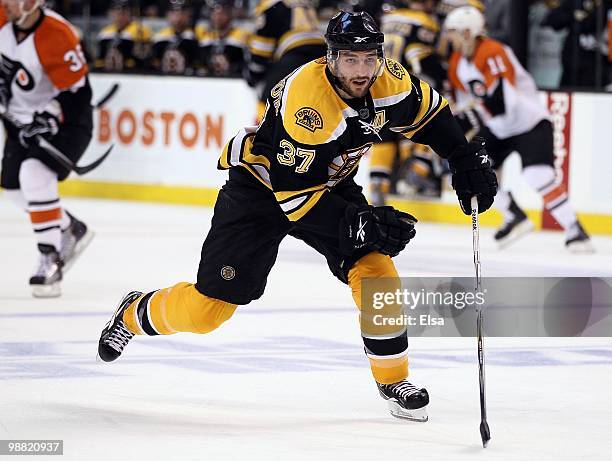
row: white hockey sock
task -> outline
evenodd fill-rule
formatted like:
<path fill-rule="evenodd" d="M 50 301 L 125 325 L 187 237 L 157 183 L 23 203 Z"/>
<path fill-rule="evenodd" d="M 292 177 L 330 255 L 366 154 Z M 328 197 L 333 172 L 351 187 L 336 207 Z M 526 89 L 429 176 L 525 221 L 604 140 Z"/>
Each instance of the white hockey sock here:
<path fill-rule="evenodd" d="M 61 247 L 61 235 L 60 224 L 62 217 L 62 213 L 58 191 L 57 174 L 37 159 L 29 158 L 22 163 L 19 174 L 19 179 L 22 191 L 26 201 L 28 210 L 38 244 L 53 245 L 58 252 Z"/>
<path fill-rule="evenodd" d="M 564 185 L 556 183 L 555 173 L 553 167 L 548 165 L 536 165 L 527 167 L 523 171 L 523 175 L 528 184 L 536 190 L 542 197 L 546 208 L 563 228 L 567 230 L 575 223 L 577 219 L 569 201 L 567 189 Z"/>

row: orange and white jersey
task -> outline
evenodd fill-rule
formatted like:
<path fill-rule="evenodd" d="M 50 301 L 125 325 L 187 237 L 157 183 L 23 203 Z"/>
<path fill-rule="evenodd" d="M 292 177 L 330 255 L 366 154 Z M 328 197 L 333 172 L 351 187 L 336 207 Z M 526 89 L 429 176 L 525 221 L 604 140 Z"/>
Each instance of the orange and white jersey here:
<path fill-rule="evenodd" d="M 542 120 L 549 118 L 548 110 L 541 101 L 534 80 L 517 59 L 510 47 L 492 39 L 486 38 L 478 43 L 473 57 L 469 60 L 457 52 L 452 53 L 449 63 L 449 80 L 455 92 L 457 109 L 473 107 L 478 111 L 484 123 L 497 138 L 504 139 L 530 131 Z"/>
<path fill-rule="evenodd" d="M 0 6 L 0 64 L 6 79 L 8 71 L 11 96 L 7 112 L 22 123 L 30 123 L 35 112 L 43 110 L 53 98 L 63 91 L 77 89 L 85 84 L 88 68 L 80 46 L 80 41 L 75 30 L 63 17 L 48 9 L 43 9 L 43 16 L 33 32 L 18 43 L 12 23 L 7 19 L 4 9 Z"/>

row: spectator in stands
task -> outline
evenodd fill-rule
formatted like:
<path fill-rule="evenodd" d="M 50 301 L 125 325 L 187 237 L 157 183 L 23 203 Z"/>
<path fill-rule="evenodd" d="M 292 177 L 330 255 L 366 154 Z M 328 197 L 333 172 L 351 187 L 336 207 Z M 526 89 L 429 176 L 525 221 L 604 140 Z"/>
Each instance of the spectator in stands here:
<path fill-rule="evenodd" d="M 234 5 L 232 0 L 214 0 L 210 14 L 210 29 L 206 30 L 201 26 L 196 31 L 199 41 L 202 60 L 207 75 L 231 77 L 242 77 L 245 66 L 249 38 L 249 34 L 246 30 L 233 26 L 233 15 Z"/>
<path fill-rule="evenodd" d="M 185 0 L 169 0 L 167 4 L 167 19 L 169 25 L 156 34 L 153 39 L 153 52 L 152 67 L 165 74 L 184 75 L 193 75 L 200 66 L 198 41 L 195 33 L 191 26 L 192 20 L 192 12 L 191 5 Z"/>
<path fill-rule="evenodd" d="M 484 3 L 486 4 L 485 15 L 487 30 L 487 34 L 489 37 L 512 46 L 511 14 L 511 0 L 490 0 Z"/>
<path fill-rule="evenodd" d="M 562 55 L 563 71 L 560 86 L 583 87 L 596 88 L 598 79 L 604 87 L 608 82 L 608 51 L 603 42 L 604 34 L 606 29 L 607 13 L 612 7 L 612 0 L 563 0 L 549 3 L 556 4 L 542 23 L 543 26 L 549 26 L 556 30 L 570 29 L 565 40 Z M 598 22 L 598 8 L 603 7 L 600 24 Z M 597 75 L 598 60 L 600 60 L 601 73 Z M 598 30 L 603 34 L 598 37 Z"/>
<path fill-rule="evenodd" d="M 129 70 L 144 70 L 150 51 L 151 30 L 133 19 L 133 2 L 129 0 L 114 0 L 109 11 L 112 22 L 101 30 L 97 37 L 98 47 L 98 52 L 95 64 L 96 69 L 112 72 L 119 72 Z"/>

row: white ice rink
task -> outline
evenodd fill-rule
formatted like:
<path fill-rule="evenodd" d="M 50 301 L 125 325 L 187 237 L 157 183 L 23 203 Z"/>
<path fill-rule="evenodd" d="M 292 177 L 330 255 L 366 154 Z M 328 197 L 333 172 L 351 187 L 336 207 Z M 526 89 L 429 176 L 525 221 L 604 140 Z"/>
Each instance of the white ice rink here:
<path fill-rule="evenodd" d="M 96 238 L 64 280 L 62 298 L 47 300 L 31 299 L 27 281 L 35 259 L 34 241 L 26 217 L 0 196 L 0 439 L 64 439 L 64 459 L 77 460 L 400 460 L 612 460 L 612 339 L 583 338 L 571 339 L 486 339 L 488 403 L 492 442 L 485 451 L 480 444 L 477 365 L 474 339 L 415 338 L 410 341 L 411 380 L 428 388 L 431 398 L 427 424 L 404 422 L 391 417 L 374 384 L 363 352 L 356 312 L 348 289 L 329 274 L 324 259 L 300 242 L 287 238 L 262 299 L 238 310 L 233 318 L 213 334 L 135 338 L 119 361 L 104 365 L 94 361 L 99 334 L 123 292 L 132 289 L 149 290 L 195 279 L 201 244 L 211 217 L 210 209 L 95 200 L 65 200 L 70 209 L 97 231 Z M 486 276 L 612 276 L 612 238 L 594 238 L 597 255 L 577 256 L 564 253 L 562 234 L 538 232 L 504 253 L 493 249 L 490 228 L 481 234 L 483 269 Z M 401 276 L 445 275 L 473 276 L 470 227 L 419 224 L 417 237 L 396 261 Z"/>

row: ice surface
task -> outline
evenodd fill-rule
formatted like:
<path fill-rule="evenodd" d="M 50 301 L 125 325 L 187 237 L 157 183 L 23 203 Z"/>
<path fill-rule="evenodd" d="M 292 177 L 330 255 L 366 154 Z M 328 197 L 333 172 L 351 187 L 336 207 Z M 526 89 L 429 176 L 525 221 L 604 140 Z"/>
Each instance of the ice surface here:
<path fill-rule="evenodd" d="M 0 282 L 0 439 L 65 439 L 64 459 L 77 460 L 228 460 L 324 460 L 431 459 L 544 460 L 609 459 L 612 448 L 612 338 L 486 339 L 489 418 L 493 441 L 485 451 L 480 444 L 477 366 L 474 340 L 463 338 L 415 338 L 411 340 L 411 380 L 428 388 L 432 399 L 427 424 L 411 423 L 392 418 L 377 393 L 362 348 L 356 312 L 348 289 L 329 274 L 324 259 L 299 241 L 288 238 L 283 245 L 263 299 L 241 308 L 225 326 L 207 336 L 189 335 L 135 339 L 116 364 L 95 363 L 98 336 L 121 295 L 130 289 L 150 290 L 194 279 L 202 241 L 211 217 L 210 209 L 94 200 L 65 200 L 70 209 L 97 232 L 95 239 L 64 280 L 62 298 L 49 300 L 31 299 L 27 282 L 36 257 L 33 236 L 25 215 L 0 198 L 0 248 L 2 271 Z M 597 275 L 612 276 L 612 238 L 594 238 L 597 255 L 579 256 L 564 253 L 562 233 L 536 233 L 505 251 L 496 251 L 491 241 L 492 229 L 483 229 L 481 239 L 484 275 L 543 276 Z M 401 276 L 449 275 L 469 276 L 473 274 L 470 227 L 419 223 L 417 237 L 396 261 Z"/>

